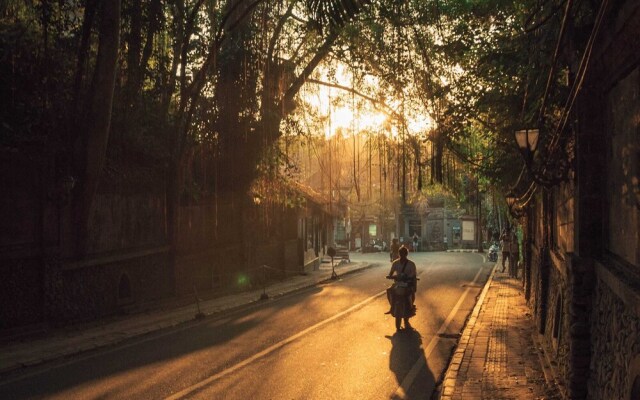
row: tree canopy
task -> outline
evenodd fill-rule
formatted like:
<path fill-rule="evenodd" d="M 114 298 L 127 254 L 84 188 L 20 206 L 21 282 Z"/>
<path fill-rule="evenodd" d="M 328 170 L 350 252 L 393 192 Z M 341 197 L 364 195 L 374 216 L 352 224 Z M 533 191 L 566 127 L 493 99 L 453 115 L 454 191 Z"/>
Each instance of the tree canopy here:
<path fill-rule="evenodd" d="M 285 148 L 294 136 L 312 143 L 311 135 L 322 134 L 322 110 L 308 104 L 312 86 L 330 86 L 336 102 L 350 103 L 352 111 L 369 107 L 388 116 L 378 130 L 370 130 L 351 156 L 355 157 L 368 146 L 369 163 L 377 155 L 378 180 L 395 173 L 394 187 L 405 197 L 408 185 L 418 191 L 438 183 L 460 197 L 469 196 L 471 181 L 485 189 L 500 188 L 503 193 L 517 182 L 522 165 L 512 134 L 525 126 L 543 128 L 542 145 L 557 142 L 565 126 L 567 103 L 575 78 L 569 71 L 584 50 L 596 11 L 589 2 L 518 0 L 344 0 L 340 1 L 296 0 L 74 0 L 61 2 L 38 0 L 29 2 L 5 1 L 0 6 L 0 86 L 5 104 L 0 110 L 2 147 L 55 155 L 57 178 L 71 177 L 77 182 L 73 197 L 80 227 L 85 225 L 98 184 L 134 190 L 167 190 L 173 216 L 179 203 L 216 191 L 246 191 L 259 176 L 283 176 L 297 167 Z M 354 166 L 351 181 L 359 199 L 361 190 Z M 429 123 L 412 127 L 411 120 L 426 119 Z M 373 186 L 374 174 L 370 170 L 367 184 Z"/>

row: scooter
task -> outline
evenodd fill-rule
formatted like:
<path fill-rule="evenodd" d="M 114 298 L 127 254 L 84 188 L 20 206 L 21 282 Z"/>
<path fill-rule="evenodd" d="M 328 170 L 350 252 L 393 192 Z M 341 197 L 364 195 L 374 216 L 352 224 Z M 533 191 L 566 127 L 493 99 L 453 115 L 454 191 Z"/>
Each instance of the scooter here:
<path fill-rule="evenodd" d="M 489 250 L 488 259 L 491 262 L 497 262 L 498 258 L 498 256 L 499 246 L 495 243 L 494 243 L 490 246 Z"/>
<path fill-rule="evenodd" d="M 412 302 L 412 292 L 411 287 L 413 282 L 418 280 L 418 278 L 410 278 L 402 274 L 400 275 L 386 276 L 387 279 L 394 280 L 394 284 L 387 290 L 390 291 L 391 309 L 391 314 L 395 319 L 395 325 L 397 330 L 401 330 L 401 320 L 404 319 L 405 325 L 405 329 L 412 329 L 408 319 L 416 315 L 416 309 Z"/>

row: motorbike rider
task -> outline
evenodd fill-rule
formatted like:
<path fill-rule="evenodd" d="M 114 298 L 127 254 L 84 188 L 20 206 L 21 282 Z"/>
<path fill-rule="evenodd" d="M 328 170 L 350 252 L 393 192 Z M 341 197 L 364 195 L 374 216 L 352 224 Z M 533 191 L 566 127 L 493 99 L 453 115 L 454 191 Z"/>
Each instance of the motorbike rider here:
<path fill-rule="evenodd" d="M 489 249 L 489 251 L 488 260 L 491 262 L 496 262 L 498 259 L 498 252 L 500 249 L 497 243 L 493 242 Z"/>
<path fill-rule="evenodd" d="M 417 286 L 417 282 L 416 278 L 417 274 L 416 264 L 412 260 L 408 259 L 408 250 L 405 246 L 401 246 L 398 251 L 399 256 L 400 257 L 393 261 L 388 277 L 398 276 L 399 277 L 404 277 L 408 280 L 409 298 L 411 307 L 414 307 L 415 298 L 415 294 Z M 387 289 L 387 297 L 391 307 L 393 305 L 394 297 L 393 285 L 391 288 Z M 409 322 L 409 318 L 405 316 L 404 321 L 405 329 L 410 329 L 412 328 Z M 399 321 L 398 319 L 396 323 L 396 328 L 400 330 Z M 386 314 L 390 314 L 392 309 L 390 309 Z"/>

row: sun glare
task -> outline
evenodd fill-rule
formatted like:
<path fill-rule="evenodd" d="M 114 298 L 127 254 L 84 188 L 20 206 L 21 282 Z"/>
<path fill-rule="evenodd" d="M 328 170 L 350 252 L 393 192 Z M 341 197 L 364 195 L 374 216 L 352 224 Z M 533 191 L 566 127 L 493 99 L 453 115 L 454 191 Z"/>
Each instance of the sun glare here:
<path fill-rule="evenodd" d="M 393 137 L 401 136 L 401 128 L 397 122 L 397 118 L 393 118 L 378 109 L 380 105 L 357 98 L 357 104 L 353 101 L 354 95 L 345 89 L 350 87 L 352 80 L 344 65 L 338 64 L 335 74 L 335 86 L 331 86 L 331 80 L 328 80 L 329 84 L 312 84 L 302 91 L 302 98 L 323 122 L 321 126 L 317 126 L 326 138 L 331 138 L 339 132 L 346 135 L 357 134 L 364 131 L 380 133 Z M 410 135 L 421 134 L 433 128 L 433 120 L 427 115 L 408 115 L 409 111 L 404 117 L 406 121 L 406 133 Z M 398 100 L 391 97 L 381 100 L 390 111 L 404 109 L 404 105 Z M 318 75 L 323 76 L 324 72 Z"/>
<path fill-rule="evenodd" d="M 421 133 L 431 130 L 433 122 L 432 119 L 428 117 L 423 117 L 411 120 L 408 121 L 408 128 L 410 132 L 415 133 Z"/>
<path fill-rule="evenodd" d="M 354 127 L 355 121 L 354 115 L 352 111 L 345 107 L 342 107 L 332 111 L 330 115 L 331 125 L 332 130 L 335 132 L 336 129 L 343 128 L 349 128 Z"/>
<path fill-rule="evenodd" d="M 387 116 L 382 113 L 369 111 L 365 111 L 353 113 L 349 107 L 341 107 L 331 111 L 330 118 L 330 126 L 327 126 L 325 130 L 325 136 L 328 138 L 333 136 L 339 131 L 345 131 L 349 132 L 353 131 L 357 134 L 362 131 L 378 131 L 384 124 L 387 118 Z"/>

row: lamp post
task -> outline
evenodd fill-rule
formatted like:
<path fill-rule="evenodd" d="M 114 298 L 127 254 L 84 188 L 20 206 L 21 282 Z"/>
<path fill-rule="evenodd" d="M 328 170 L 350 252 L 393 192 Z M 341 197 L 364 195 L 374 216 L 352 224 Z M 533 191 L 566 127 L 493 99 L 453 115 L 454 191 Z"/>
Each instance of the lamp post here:
<path fill-rule="evenodd" d="M 513 193 L 509 193 L 506 197 L 506 201 L 510 211 L 511 210 L 512 210 L 515 204 L 517 199 Z"/>
<path fill-rule="evenodd" d="M 479 179 L 477 185 L 477 207 L 478 211 L 477 216 L 478 217 L 477 222 L 478 248 L 477 250 L 479 254 L 484 252 L 483 248 L 483 244 L 482 219 L 482 201 L 480 196 L 481 192 L 479 186 Z"/>
<path fill-rule="evenodd" d="M 525 161 L 528 166 L 532 163 L 534 154 L 537 148 L 538 141 L 539 137 L 539 129 L 526 129 L 522 130 L 515 131 L 515 138 L 519 148 L 525 158 Z"/>
<path fill-rule="evenodd" d="M 517 203 L 518 199 L 513 193 L 509 193 L 506 197 L 505 199 L 507 203 L 509 211 L 510 214 L 515 218 L 520 218 L 524 215 L 524 211 L 521 207 L 517 207 Z"/>
<path fill-rule="evenodd" d="M 534 165 L 534 156 L 537 150 L 540 134 L 540 129 L 524 129 L 515 131 L 515 139 L 519 149 L 524 158 L 526 167 L 531 177 L 536 183 L 548 188 L 553 186 L 567 179 L 569 171 L 571 167 L 568 155 L 565 148 L 555 146 L 551 149 L 547 149 L 546 159 L 541 161 L 538 166 Z"/>

